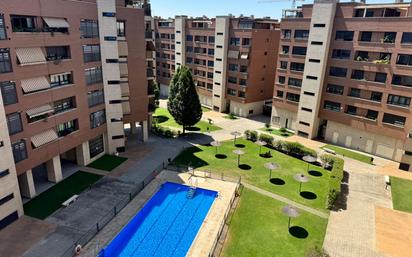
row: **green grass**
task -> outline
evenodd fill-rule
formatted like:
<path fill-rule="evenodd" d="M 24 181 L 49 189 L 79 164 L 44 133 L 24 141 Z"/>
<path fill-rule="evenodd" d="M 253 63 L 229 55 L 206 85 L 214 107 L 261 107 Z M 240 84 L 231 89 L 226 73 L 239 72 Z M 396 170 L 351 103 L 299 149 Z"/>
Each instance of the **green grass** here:
<path fill-rule="evenodd" d="M 241 164 L 246 164 L 251 166 L 251 170 L 242 170 L 237 165 L 237 157 L 233 152 L 235 148 L 232 141 L 224 141 L 218 149 L 218 153 L 227 155 L 227 159 L 219 159 L 215 157 L 215 147 L 209 146 L 201 146 L 189 148 L 180 154 L 177 158 L 173 160 L 173 163 L 179 165 L 190 165 L 197 168 L 236 177 L 242 176 L 242 181 L 249 183 L 266 190 L 286 197 L 290 199 L 321 210 L 325 210 L 326 197 L 328 190 L 330 173 L 319 166 L 311 165 L 308 169 L 318 171 L 322 176 L 317 177 L 309 175 L 310 179 L 308 183 L 302 185 L 302 191 L 307 191 L 315 193 L 317 198 L 312 200 L 303 198 L 298 192 L 299 184 L 293 177 L 296 173 L 303 173 L 307 174 L 307 163 L 299 159 L 291 157 L 280 152 L 270 149 L 266 147 L 262 147 L 262 153 L 270 150 L 272 154 L 272 158 L 264 158 L 259 156 L 259 146 L 252 142 L 244 139 L 238 139 L 236 144 L 244 144 L 246 148 L 241 148 L 246 152 L 241 157 Z M 269 172 L 263 165 L 268 162 L 274 162 L 280 165 L 280 169 L 272 171 L 272 178 L 277 178 L 281 179 L 286 183 L 283 185 L 278 185 L 272 184 L 269 180 Z"/>
<path fill-rule="evenodd" d="M 412 181 L 395 177 L 391 177 L 391 185 L 392 197 L 393 205 L 394 209 L 401 211 L 410 212 L 412 212 Z"/>
<path fill-rule="evenodd" d="M 207 112 L 211 111 L 211 109 L 207 107 L 203 106 L 200 108 L 202 108 L 202 112 Z"/>
<path fill-rule="evenodd" d="M 115 156 L 111 155 L 105 155 L 90 164 L 87 166 L 89 167 L 106 171 L 110 172 L 111 171 L 120 165 L 128 159 L 124 157 Z"/>
<path fill-rule="evenodd" d="M 344 148 L 337 146 L 328 144 L 321 148 L 327 148 L 335 151 L 336 153 L 344 156 L 350 158 L 366 163 L 371 164 L 371 157 L 363 154 L 348 150 Z"/>
<path fill-rule="evenodd" d="M 262 128 L 258 130 L 264 131 L 270 133 L 274 135 L 285 137 L 288 137 L 293 135 L 295 134 L 289 131 L 282 132 L 278 129 L 270 128 L 269 129 L 265 127 L 266 128 Z"/>
<path fill-rule="evenodd" d="M 168 111 L 167 109 L 163 108 L 157 108 L 153 116 L 157 121 L 159 125 L 161 125 L 173 128 L 182 130 L 182 126 L 176 123 L 174 119 Z M 208 132 L 207 128 L 209 128 L 210 133 L 212 131 L 220 130 L 221 128 L 217 126 L 208 123 L 208 122 L 201 120 L 194 126 L 190 128 L 187 128 L 188 131 L 193 131 Z"/>
<path fill-rule="evenodd" d="M 239 117 L 232 115 L 234 116 L 230 115 L 224 115 L 226 116 L 222 116 L 226 119 L 233 120 L 237 120 L 238 118 Z"/>
<path fill-rule="evenodd" d="M 288 218 L 281 213 L 281 209 L 285 204 L 268 197 L 244 188 L 239 205 L 234 214 L 230 223 L 228 236 L 223 251 L 223 257 L 237 257 L 241 256 L 254 257 L 271 257 L 275 256 L 284 257 L 291 256 L 296 257 L 305 256 L 308 251 L 315 247 L 321 248 L 322 246 L 328 220 L 302 211 L 300 216 L 291 220 L 291 226 L 299 226 L 303 228 L 308 232 L 308 236 L 302 239 L 292 236 L 288 231 Z"/>
<path fill-rule="evenodd" d="M 60 182 L 55 185 L 49 189 L 37 196 L 30 201 L 24 204 L 24 211 L 26 215 L 40 219 L 45 219 L 53 213 L 60 208 L 62 203 L 74 195 L 80 193 L 93 184 L 103 176 L 79 171 L 74 174 Z"/>

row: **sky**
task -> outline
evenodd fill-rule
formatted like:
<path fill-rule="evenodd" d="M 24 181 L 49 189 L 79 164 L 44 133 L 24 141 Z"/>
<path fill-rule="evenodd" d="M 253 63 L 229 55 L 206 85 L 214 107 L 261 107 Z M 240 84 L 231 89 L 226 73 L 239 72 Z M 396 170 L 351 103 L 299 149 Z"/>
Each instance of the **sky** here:
<path fill-rule="evenodd" d="M 164 18 L 173 17 L 176 15 L 184 15 L 198 17 L 205 15 L 209 17 L 214 17 L 218 15 L 223 15 L 232 14 L 236 16 L 242 15 L 247 16 L 253 15 L 256 17 L 263 17 L 268 16 L 272 18 L 281 18 L 282 14 L 282 9 L 290 9 L 292 5 L 292 2 L 288 0 L 272 0 L 275 2 L 267 3 L 259 3 L 261 0 L 150 0 L 152 9 L 152 16 L 160 16 Z M 387 3 L 394 2 L 394 0 L 367 0 L 367 3 Z M 305 2 L 299 1 L 295 4 L 298 6 L 303 3 L 308 4 L 314 2 L 311 0 L 306 0 Z"/>

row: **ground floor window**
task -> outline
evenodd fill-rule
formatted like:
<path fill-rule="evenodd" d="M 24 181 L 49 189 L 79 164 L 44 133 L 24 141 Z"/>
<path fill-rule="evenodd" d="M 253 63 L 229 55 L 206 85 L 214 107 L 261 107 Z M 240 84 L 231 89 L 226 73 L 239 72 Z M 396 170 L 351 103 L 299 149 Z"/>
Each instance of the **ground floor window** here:
<path fill-rule="evenodd" d="M 11 214 L 7 216 L 1 220 L 0 221 L 0 230 L 4 228 L 8 225 L 12 223 L 13 222 L 18 219 L 18 215 L 17 211 L 16 211 Z"/>
<path fill-rule="evenodd" d="M 92 158 L 103 152 L 104 152 L 104 148 L 103 135 L 101 135 L 89 141 L 89 146 L 90 158 Z"/>

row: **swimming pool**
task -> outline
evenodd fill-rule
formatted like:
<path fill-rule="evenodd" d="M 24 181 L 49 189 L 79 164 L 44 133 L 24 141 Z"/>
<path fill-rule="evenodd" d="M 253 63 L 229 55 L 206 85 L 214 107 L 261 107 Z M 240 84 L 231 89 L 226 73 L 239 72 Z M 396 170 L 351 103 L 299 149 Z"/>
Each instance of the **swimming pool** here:
<path fill-rule="evenodd" d="M 145 205 L 139 212 L 122 230 L 112 241 L 110 244 L 99 253 L 98 257 L 185 257 L 205 218 L 218 193 L 217 192 L 200 188 L 196 188 L 195 194 L 190 198 L 190 187 L 185 185 L 169 182 L 162 184 L 160 189 Z"/>

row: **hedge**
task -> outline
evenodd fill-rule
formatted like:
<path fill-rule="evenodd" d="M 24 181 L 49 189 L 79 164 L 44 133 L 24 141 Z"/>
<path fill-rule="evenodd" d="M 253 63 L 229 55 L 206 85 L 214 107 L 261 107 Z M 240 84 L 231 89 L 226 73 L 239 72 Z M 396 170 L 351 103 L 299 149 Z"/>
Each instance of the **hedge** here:
<path fill-rule="evenodd" d="M 162 136 L 168 138 L 174 138 L 178 136 L 178 134 L 175 130 L 165 127 L 158 125 L 156 125 L 152 127 L 152 131 L 156 134 L 160 136 Z"/>
<path fill-rule="evenodd" d="M 325 154 L 321 156 L 321 159 L 325 167 L 327 165 L 332 167 L 330 177 L 328 194 L 326 204 L 326 208 L 330 210 L 333 208 L 335 203 L 338 196 L 341 191 L 341 183 L 343 179 L 344 175 L 344 161 L 343 159 L 326 154 Z"/>

